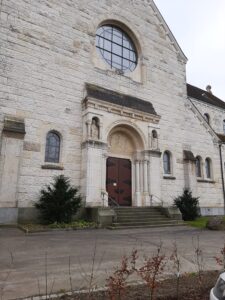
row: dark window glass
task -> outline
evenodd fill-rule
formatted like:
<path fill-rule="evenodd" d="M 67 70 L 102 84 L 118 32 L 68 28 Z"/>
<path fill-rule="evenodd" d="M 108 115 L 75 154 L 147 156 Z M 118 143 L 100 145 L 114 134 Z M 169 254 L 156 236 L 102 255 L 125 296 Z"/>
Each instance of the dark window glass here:
<path fill-rule="evenodd" d="M 202 158 L 198 157 L 196 159 L 196 175 L 197 177 L 201 177 L 201 159 Z"/>
<path fill-rule="evenodd" d="M 210 161 L 208 157 L 205 161 L 206 175 L 207 178 L 211 178 L 211 170 Z"/>
<path fill-rule="evenodd" d="M 166 151 L 163 156 L 163 162 L 164 170 L 164 174 L 171 174 L 171 167 L 170 160 L 170 156 L 169 152 Z"/>
<path fill-rule="evenodd" d="M 223 120 L 223 132 L 225 135 L 225 120 Z"/>
<path fill-rule="evenodd" d="M 48 162 L 58 163 L 59 162 L 60 146 L 60 138 L 58 134 L 54 132 L 50 132 L 47 134 L 46 141 L 45 157 L 45 161 Z"/>
<path fill-rule="evenodd" d="M 96 37 L 96 46 L 104 60 L 112 67 L 110 68 L 115 68 L 120 70 L 124 72 L 125 71 L 132 71 L 136 68 L 137 62 L 137 52 L 133 43 L 126 33 L 119 28 L 114 26 L 108 25 L 104 25 L 97 30 Z"/>
<path fill-rule="evenodd" d="M 152 136 L 153 138 L 157 138 L 157 133 L 154 129 L 152 132 Z"/>
<path fill-rule="evenodd" d="M 210 123 L 210 118 L 208 114 L 206 113 L 205 112 L 204 117 L 205 119 L 208 124 Z"/>

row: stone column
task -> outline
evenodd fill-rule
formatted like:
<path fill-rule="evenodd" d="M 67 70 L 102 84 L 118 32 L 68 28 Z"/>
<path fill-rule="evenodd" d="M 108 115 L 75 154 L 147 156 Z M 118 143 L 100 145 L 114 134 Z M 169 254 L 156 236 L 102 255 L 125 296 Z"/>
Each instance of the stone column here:
<path fill-rule="evenodd" d="M 149 180 L 148 163 L 149 163 L 147 159 L 146 158 L 143 162 L 144 168 L 144 172 L 143 176 L 144 175 L 143 179 L 144 183 L 143 185 L 144 187 L 144 206 L 150 206 L 150 202 L 149 189 Z"/>
<path fill-rule="evenodd" d="M 91 122 L 92 124 L 91 120 L 89 120 L 86 122 L 87 128 L 87 138 L 89 139 L 91 136 Z"/>
<path fill-rule="evenodd" d="M 148 193 L 148 161 L 146 160 L 144 160 L 144 193 Z"/>
<path fill-rule="evenodd" d="M 106 152 L 102 154 L 102 169 L 101 186 L 101 193 L 103 204 L 103 206 L 108 206 L 108 194 L 106 190 L 106 172 L 107 168 L 106 167 L 106 163 L 108 156 L 108 155 Z"/>
<path fill-rule="evenodd" d="M 103 124 L 104 123 L 100 122 L 99 127 L 99 139 L 102 140 L 103 132 Z"/>
<path fill-rule="evenodd" d="M 136 201 L 136 206 L 141 206 L 141 201 L 140 184 L 140 162 L 141 161 L 137 160 L 135 162 L 135 193 L 136 199 L 135 203 Z"/>

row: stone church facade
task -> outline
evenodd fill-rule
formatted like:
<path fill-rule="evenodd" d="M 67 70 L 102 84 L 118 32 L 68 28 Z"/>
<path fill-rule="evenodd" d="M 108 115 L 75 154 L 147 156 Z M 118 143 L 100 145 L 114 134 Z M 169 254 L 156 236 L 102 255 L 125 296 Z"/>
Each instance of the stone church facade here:
<path fill-rule="evenodd" d="M 224 169 L 224 137 L 225 103 L 213 95 L 209 86 L 206 92 L 186 83 L 186 58 L 173 35 L 152 0 L 135 1 L 131 0 L 86 1 L 46 0 L 2 0 L 0 7 L 0 127 L 1 134 L 0 171 L 0 223 L 12 223 L 27 219 L 33 215 L 33 204 L 38 198 L 40 190 L 44 185 L 50 183 L 55 175 L 64 174 L 71 179 L 72 184 L 79 186 L 86 207 L 106 207 L 115 203 L 121 206 L 133 206 L 172 205 L 174 197 L 181 194 L 184 188 L 190 188 L 195 196 L 200 196 L 201 214 L 222 214 L 224 205 L 223 177 Z"/>

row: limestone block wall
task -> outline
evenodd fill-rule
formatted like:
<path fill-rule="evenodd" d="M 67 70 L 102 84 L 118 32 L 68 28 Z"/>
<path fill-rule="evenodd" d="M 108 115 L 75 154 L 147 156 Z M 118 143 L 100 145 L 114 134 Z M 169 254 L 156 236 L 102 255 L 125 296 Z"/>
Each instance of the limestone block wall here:
<path fill-rule="evenodd" d="M 192 99 L 192 100 L 203 116 L 206 112 L 209 116 L 210 120 L 210 124 L 215 131 L 216 132 L 221 134 L 225 134 L 223 128 L 223 122 L 225 119 L 225 110 L 221 108 L 202 102 Z"/>
<path fill-rule="evenodd" d="M 86 0 L 71 1 L 61 0 L 52 1 L 30 0 L 2 0 L 0 6 L 0 94 L 1 116 L 9 114 L 25 119 L 26 132 L 22 154 L 22 161 L 19 172 L 18 191 L 18 205 L 22 207 L 31 206 L 33 201 L 37 199 L 40 188 L 51 180 L 54 175 L 63 173 L 71 178 L 72 182 L 79 186 L 81 182 L 81 145 L 83 138 L 82 111 L 81 103 L 85 95 L 85 83 L 90 83 L 122 93 L 132 95 L 152 103 L 157 113 L 161 116 L 160 125 L 160 139 L 161 151 L 169 150 L 172 154 L 174 180 L 163 179 L 163 169 L 161 164 L 161 182 L 162 198 L 171 203 L 174 196 L 182 192 L 184 185 L 183 154 L 184 149 L 190 148 L 194 154 L 200 153 L 202 157 L 211 156 L 213 161 L 215 184 L 198 184 L 196 193 L 201 195 L 202 205 L 219 204 L 221 200 L 221 187 L 218 168 L 219 164 L 218 148 L 212 143 L 212 138 L 195 118 L 190 110 L 185 106 L 186 92 L 185 69 L 185 58 L 175 45 L 153 5 L 151 0 L 147 1 L 115 0 L 108 1 Z M 107 65 L 100 63 L 95 48 L 95 33 L 98 26 L 105 20 L 114 20 L 115 23 L 130 29 L 130 33 L 136 42 L 139 54 L 138 66 L 135 74 L 126 73 L 122 75 L 110 69 Z M 62 150 L 60 160 L 60 165 L 63 170 L 43 169 L 45 148 L 45 140 L 47 132 L 52 129 L 57 130 L 62 138 Z M 147 135 L 147 130 L 143 130 L 143 134 Z M 103 120 L 110 123 L 110 119 Z"/>
<path fill-rule="evenodd" d="M 198 116 L 191 113 L 186 114 L 186 124 L 187 128 L 186 133 L 186 145 L 193 153 L 195 157 L 199 155 L 202 159 L 202 177 L 199 181 L 196 177 L 195 172 L 195 168 L 193 168 L 193 176 L 195 176 L 196 184 L 193 192 L 195 195 L 200 197 L 200 205 L 204 207 L 219 207 L 223 205 L 222 183 L 221 178 L 221 173 L 219 152 L 219 148 L 217 143 L 215 143 L 215 138 L 205 125 L 199 120 Z M 211 181 L 207 182 L 206 172 L 205 167 L 205 158 L 210 158 L 212 162 L 211 168 L 212 176 Z"/>

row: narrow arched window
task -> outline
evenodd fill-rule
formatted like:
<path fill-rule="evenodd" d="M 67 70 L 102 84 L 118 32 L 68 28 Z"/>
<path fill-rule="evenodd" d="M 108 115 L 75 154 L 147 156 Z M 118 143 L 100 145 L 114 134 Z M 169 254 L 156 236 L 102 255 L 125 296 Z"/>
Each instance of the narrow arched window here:
<path fill-rule="evenodd" d="M 206 177 L 207 178 L 211 178 L 211 162 L 209 158 L 206 158 L 205 163 Z"/>
<path fill-rule="evenodd" d="M 225 135 L 225 120 L 223 120 L 223 132 Z"/>
<path fill-rule="evenodd" d="M 205 119 L 208 124 L 210 124 L 210 119 L 209 114 L 205 113 L 204 116 Z"/>
<path fill-rule="evenodd" d="M 197 156 L 196 159 L 196 176 L 198 177 L 202 177 L 202 175 L 201 172 L 202 174 L 201 169 L 201 157 Z"/>
<path fill-rule="evenodd" d="M 46 138 L 45 159 L 45 162 L 59 163 L 60 147 L 60 138 L 59 134 L 53 131 L 49 131 Z"/>
<path fill-rule="evenodd" d="M 169 152 L 167 151 L 165 151 L 163 156 L 163 160 L 164 174 L 171 174 L 171 157 Z"/>

